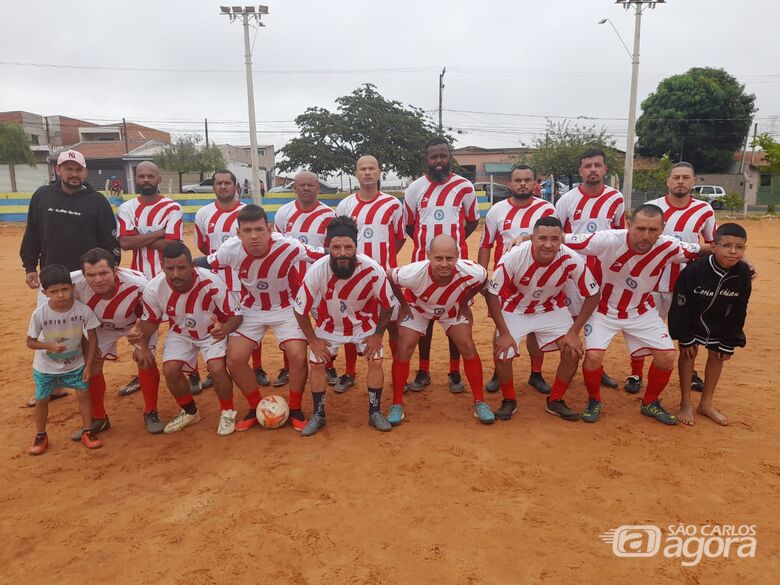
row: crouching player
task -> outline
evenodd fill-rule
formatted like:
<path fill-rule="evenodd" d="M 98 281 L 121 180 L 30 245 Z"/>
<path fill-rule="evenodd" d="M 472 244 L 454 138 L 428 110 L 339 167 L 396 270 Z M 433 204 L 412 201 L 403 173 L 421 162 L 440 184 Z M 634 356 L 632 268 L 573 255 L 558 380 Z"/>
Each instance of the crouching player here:
<path fill-rule="evenodd" d="M 713 407 L 712 401 L 724 362 L 730 359 L 736 347 L 745 347 L 746 339 L 743 330 L 749 298 L 751 293 L 751 271 L 748 265 L 742 260 L 746 246 L 747 234 L 743 227 L 733 223 L 726 223 L 717 228 L 711 255 L 689 264 L 679 275 L 675 286 L 668 320 L 671 337 L 679 342 L 680 355 L 678 363 L 681 391 L 681 402 L 678 420 L 689 425 L 694 424 L 691 396 L 691 377 L 699 344 L 708 349 L 702 396 L 696 411 L 722 425 L 728 425 L 728 419 Z"/>
<path fill-rule="evenodd" d="M 581 417 L 565 403 L 564 396 L 585 351 L 578 335 L 599 304 L 599 286 L 582 257 L 562 244 L 564 236 L 561 221 L 554 217 L 544 217 L 535 222 L 531 239 L 516 246 L 500 260 L 488 285 L 486 297 L 490 315 L 496 324 L 495 349 L 497 374 L 503 397 L 501 405 L 494 415 L 501 420 L 509 420 L 517 409 L 517 400 L 512 377 L 512 360 L 518 355 L 516 343 L 526 335 L 534 334 L 542 351 L 546 352 L 560 350 L 561 356 L 551 393 L 547 399 L 546 411 L 569 421 L 576 421 Z M 575 284 L 584 301 L 575 321 L 567 308 L 564 286 L 569 281 Z"/>
<path fill-rule="evenodd" d="M 399 425 L 405 417 L 403 406 L 403 391 L 409 372 L 409 361 L 420 337 L 425 335 L 431 322 L 437 320 L 464 359 L 464 368 L 474 399 L 474 415 L 483 425 L 495 422 L 495 416 L 484 401 L 482 364 L 474 343 L 472 331 L 472 317 L 468 302 L 483 289 L 487 280 L 487 272 L 482 266 L 471 261 L 459 259 L 458 246 L 455 239 L 447 235 L 439 235 L 432 239 L 428 253 L 428 259 L 388 271 L 388 277 L 400 304 L 398 342 L 392 368 L 393 400 L 387 419 L 393 425 Z M 402 286 L 406 291 L 405 297 L 401 290 Z"/>
<path fill-rule="evenodd" d="M 236 329 L 242 322 L 235 300 L 222 280 L 210 271 L 193 265 L 190 251 L 182 242 L 167 245 L 162 254 L 162 272 L 149 282 L 143 293 L 144 310 L 141 322 L 141 336 L 135 356 L 140 368 L 150 369 L 155 358 L 150 348 L 150 341 L 164 316 L 168 318 L 170 329 L 165 340 L 163 354 L 163 371 L 169 390 L 183 410 L 163 428 L 165 433 L 181 432 L 186 426 L 199 422 L 201 418 L 191 393 L 191 386 L 183 373 L 196 371 L 198 353 L 202 354 L 214 383 L 214 389 L 219 399 L 221 413 L 217 431 L 218 435 L 229 435 L 235 431 L 237 412 L 233 409 L 232 382 L 226 368 L 227 335 Z"/>

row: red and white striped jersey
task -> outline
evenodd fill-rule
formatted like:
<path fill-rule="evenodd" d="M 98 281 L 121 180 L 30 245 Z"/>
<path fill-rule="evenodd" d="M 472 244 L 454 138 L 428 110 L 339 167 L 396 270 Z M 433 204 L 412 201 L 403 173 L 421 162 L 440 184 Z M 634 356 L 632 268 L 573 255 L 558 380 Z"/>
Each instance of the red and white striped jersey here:
<path fill-rule="evenodd" d="M 567 279 L 575 282 L 580 293 L 585 298 L 595 295 L 599 290 L 599 285 L 582 257 L 563 244 L 550 264 L 541 264 L 534 259 L 531 241 L 525 241 L 508 252 L 498 263 L 488 285 L 487 292 L 500 298 L 503 310 L 510 313 L 539 314 L 566 307 L 566 296 L 563 290 Z"/>
<path fill-rule="evenodd" d="M 455 318 L 467 296 L 475 290 L 480 290 L 487 280 L 487 272 L 481 265 L 468 260 L 458 259 L 450 282 L 445 285 L 440 285 L 433 280 L 430 267 L 430 261 L 426 260 L 412 263 L 399 268 L 393 269 L 390 275 L 391 282 L 405 289 L 404 294 L 410 305 L 411 309 L 430 319 Z"/>
<path fill-rule="evenodd" d="M 145 275 L 137 271 L 125 268 L 118 268 L 115 280 L 116 286 L 114 294 L 111 299 L 104 299 L 92 289 L 81 271 L 71 272 L 71 278 L 74 285 L 74 298 L 86 304 L 96 314 L 100 321 L 102 329 L 123 331 L 130 329 L 141 315 L 142 311 L 142 295 L 148 280 Z"/>
<path fill-rule="evenodd" d="M 117 211 L 118 229 L 118 236 L 142 235 L 161 230 L 165 230 L 165 239 L 182 240 L 182 210 L 180 205 L 172 199 L 163 196 L 159 196 L 149 203 L 144 203 L 137 197 L 121 204 Z M 148 246 L 133 250 L 131 268 L 140 272 L 150 279 L 162 271 L 162 252 Z"/>
<path fill-rule="evenodd" d="M 352 194 L 341 201 L 336 208 L 336 216 L 346 215 L 352 218 L 356 221 L 358 228 L 358 250 L 373 259 L 383 267 L 387 269 L 397 267 L 396 242 L 405 240 L 403 214 L 403 204 L 394 196 L 380 192 L 371 201 L 364 201 L 358 198 L 357 194 Z"/>
<path fill-rule="evenodd" d="M 604 185 L 600 195 L 591 196 L 583 193 L 579 186 L 562 195 L 555 205 L 556 215 L 564 226 L 564 232 L 577 234 L 592 233 L 604 230 L 619 229 L 625 228 L 625 211 L 623 195 L 618 191 Z"/>
<path fill-rule="evenodd" d="M 237 200 L 231 210 L 222 210 L 213 202 L 200 208 L 196 213 L 194 221 L 195 238 L 197 247 L 204 255 L 215 253 L 222 243 L 237 233 L 237 213 L 246 205 Z"/>
<path fill-rule="evenodd" d="M 323 249 L 317 249 L 304 245 L 297 240 L 277 233 L 271 233 L 269 248 L 264 256 L 258 257 L 249 254 L 238 237 L 233 237 L 228 240 L 213 254 L 208 257 L 210 266 L 223 276 L 229 290 L 241 293 L 241 303 L 244 307 L 262 310 L 270 310 L 289 307 L 291 303 L 291 292 L 289 276 L 299 262 L 313 262 L 325 256 Z"/>
<path fill-rule="evenodd" d="M 303 210 L 299 205 L 298 201 L 292 201 L 281 206 L 275 213 L 274 222 L 277 231 L 284 235 L 298 239 L 302 243 L 317 247 L 324 247 L 326 239 L 326 227 L 335 216 L 334 211 L 328 206 L 320 202 L 310 210 Z"/>
<path fill-rule="evenodd" d="M 412 261 L 426 260 L 431 241 L 436 235 L 446 234 L 452 236 L 459 245 L 460 258 L 468 259 L 468 251 L 464 224 L 469 221 L 477 221 L 479 217 L 476 194 L 472 184 L 466 178 L 451 173 L 447 179 L 440 183 L 433 182 L 427 174 L 417 179 L 406 189 L 404 197 L 404 223 L 408 226 L 414 226 Z"/>
<path fill-rule="evenodd" d="M 513 203 L 512 197 L 494 204 L 487 213 L 480 246 L 485 249 L 491 249 L 495 244 L 494 267 L 498 264 L 505 251 L 509 249 L 513 241 L 521 236 L 531 234 L 535 224 L 540 218 L 555 215 L 555 209 L 552 204 L 542 199 L 533 196 L 528 199 L 528 204 L 522 207 Z"/>
<path fill-rule="evenodd" d="M 346 279 L 340 279 L 333 274 L 329 256 L 322 258 L 310 266 L 296 297 L 293 308 L 298 314 L 307 315 L 312 309 L 316 309 L 317 328 L 326 332 L 342 336 L 353 336 L 373 333 L 376 327 L 380 308 L 392 309 L 396 301 L 388 282 L 385 271 L 373 260 L 364 254 L 356 253 L 357 263 L 353 276 Z"/>
<path fill-rule="evenodd" d="M 224 323 L 227 319 L 240 313 L 240 308 L 233 294 L 229 292 L 224 282 L 214 273 L 206 269 L 194 267 L 195 274 L 193 284 L 188 292 L 181 293 L 172 289 L 168 283 L 164 273 L 160 273 L 148 283 L 143 292 L 143 309 L 142 320 L 159 323 L 167 317 L 172 331 L 198 339 L 203 339 L 209 336 L 209 332 L 213 322 L 211 317 L 216 317 L 218 321 Z"/>
<path fill-rule="evenodd" d="M 579 253 L 599 258 L 602 270 L 601 295 L 598 311 L 608 316 L 620 319 L 634 318 L 656 307 L 651 294 L 654 289 L 664 268 L 671 263 L 683 263 L 695 259 L 701 251 L 699 244 L 682 242 L 671 236 L 661 235 L 649 251 L 643 254 L 633 252 L 630 248 L 627 230 L 599 231 L 593 234 L 566 234 L 565 239 L 566 245 Z"/>
<path fill-rule="evenodd" d="M 714 241 L 717 227 L 713 210 L 709 204 L 691 197 L 689 203 L 684 207 L 680 208 L 672 206 L 668 196 L 647 202 L 663 209 L 665 225 L 663 233 L 676 238 L 681 241 L 692 243 L 699 243 L 701 236 L 706 244 Z M 686 264 L 671 264 L 664 269 L 656 290 L 660 292 L 672 292 L 678 276 Z"/>

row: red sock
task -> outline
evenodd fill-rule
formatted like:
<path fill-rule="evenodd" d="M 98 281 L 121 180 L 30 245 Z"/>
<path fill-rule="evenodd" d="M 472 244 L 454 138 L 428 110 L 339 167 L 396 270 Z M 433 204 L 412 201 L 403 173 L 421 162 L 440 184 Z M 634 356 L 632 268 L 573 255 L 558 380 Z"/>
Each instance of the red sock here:
<path fill-rule="evenodd" d="M 554 383 L 553 382 L 551 393 L 549 397 L 549 401 L 562 400 L 569 386 L 569 382 L 565 382 L 561 380 L 556 376 Z"/>
<path fill-rule="evenodd" d="M 541 373 L 542 368 L 544 360 L 544 353 L 537 355 L 530 355 L 531 363 L 531 373 Z"/>
<path fill-rule="evenodd" d="M 296 391 L 290 390 L 289 395 L 289 404 L 290 410 L 300 410 L 302 406 L 302 401 L 303 391 Z"/>
<path fill-rule="evenodd" d="M 419 361 L 419 367 L 418 369 L 426 372 L 430 372 L 430 361 L 421 359 Z"/>
<path fill-rule="evenodd" d="M 106 414 L 105 410 L 104 401 L 106 389 L 106 382 L 103 374 L 102 373 L 91 376 L 88 380 L 92 414 L 92 418 L 102 419 L 106 418 Z"/>
<path fill-rule="evenodd" d="M 289 369 L 289 361 L 286 352 L 283 352 L 283 358 L 284 366 L 283 364 L 284 369 L 290 370 Z"/>
<path fill-rule="evenodd" d="M 393 404 L 403 405 L 403 395 L 404 387 L 408 379 L 410 368 L 410 361 L 400 361 L 394 359 L 392 363 L 392 374 Z"/>
<path fill-rule="evenodd" d="M 459 372 L 460 370 L 460 360 L 454 360 L 450 359 L 450 367 L 449 372 L 452 373 Z M 464 370 L 465 368 L 465 358 L 464 360 Z"/>
<path fill-rule="evenodd" d="M 259 389 L 255 389 L 252 393 L 246 394 L 245 397 L 247 400 L 249 407 L 249 409 L 254 410 L 262 398 Z"/>
<path fill-rule="evenodd" d="M 259 344 L 256 349 L 252 353 L 252 369 L 258 369 L 262 368 L 262 346 Z"/>
<path fill-rule="evenodd" d="M 583 367 L 583 376 L 588 394 L 589 398 L 595 399 L 601 401 L 601 396 L 600 392 L 602 373 L 603 375 L 603 366 L 602 366 L 595 370 L 588 370 Z"/>
<path fill-rule="evenodd" d="M 220 406 L 220 410 L 224 411 L 225 410 L 234 410 L 234 405 L 232 397 L 231 399 L 225 400 L 220 399 L 219 402 Z"/>
<path fill-rule="evenodd" d="M 479 356 L 478 355 L 473 358 L 463 360 L 464 364 L 464 372 L 470 386 L 475 401 L 484 401 L 484 384 L 482 366 Z"/>
<path fill-rule="evenodd" d="M 187 393 L 186 395 L 177 397 L 174 397 L 178 405 L 183 407 L 184 405 L 188 404 L 193 401 L 193 397 L 191 393 Z"/>
<path fill-rule="evenodd" d="M 138 376 L 144 403 L 144 415 L 157 410 L 157 405 L 160 375 L 158 368 L 157 369 L 156 364 L 153 368 L 147 369 L 138 369 Z"/>
<path fill-rule="evenodd" d="M 646 405 L 657 400 L 669 381 L 672 371 L 673 370 L 662 370 L 656 367 L 654 363 L 651 363 L 648 372 L 648 378 L 646 390 L 643 398 L 642 403 Z"/>
<path fill-rule="evenodd" d="M 631 357 L 631 374 L 642 378 L 643 374 L 644 361 L 644 357 Z"/>
<path fill-rule="evenodd" d="M 355 345 L 351 343 L 348 343 L 344 345 L 345 351 L 345 366 L 346 370 L 345 373 L 352 376 L 356 376 L 357 349 Z"/>
<path fill-rule="evenodd" d="M 516 394 L 513 381 L 509 380 L 508 382 L 500 382 L 500 388 L 502 393 L 503 399 L 510 400 L 516 400 Z"/>
<path fill-rule="evenodd" d="M 395 356 L 397 349 L 397 343 L 398 342 L 390 340 L 389 343 L 392 357 L 396 357 Z"/>

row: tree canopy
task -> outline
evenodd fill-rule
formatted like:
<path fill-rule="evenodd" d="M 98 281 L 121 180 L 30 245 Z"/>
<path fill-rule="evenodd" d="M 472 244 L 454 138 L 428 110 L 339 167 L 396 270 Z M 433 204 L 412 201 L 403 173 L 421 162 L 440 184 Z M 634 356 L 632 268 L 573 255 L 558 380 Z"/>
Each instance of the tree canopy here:
<path fill-rule="evenodd" d="M 182 178 L 185 173 L 199 172 L 202 180 L 204 173 L 212 172 L 225 166 L 224 158 L 216 146 L 210 146 L 200 147 L 201 137 L 196 135 L 184 135 L 176 138 L 174 142 L 166 147 L 155 159 L 156 164 L 163 169 L 177 172 L 179 177 L 179 190 L 182 191 Z"/>
<path fill-rule="evenodd" d="M 685 73 L 672 76 L 661 81 L 655 92 L 642 102 L 642 114 L 637 122 L 636 131 L 638 139 L 637 150 L 642 155 L 659 157 L 667 154 L 674 160 L 687 160 L 700 172 L 720 172 L 726 170 L 732 159 L 733 153 L 741 148 L 750 125 L 752 115 L 756 112 L 754 95 L 745 93 L 744 85 L 724 70 L 711 68 L 693 68 Z"/>
<path fill-rule="evenodd" d="M 21 125 L 10 122 L 0 122 L 0 164 L 34 164 L 34 160 L 32 151 L 30 147 L 30 142 Z"/>
<path fill-rule="evenodd" d="M 755 138 L 754 146 L 759 146 L 764 152 L 764 158 L 770 164 L 769 172 L 773 174 L 780 174 L 780 143 L 774 140 L 770 134 L 766 133 L 762 133 Z"/>

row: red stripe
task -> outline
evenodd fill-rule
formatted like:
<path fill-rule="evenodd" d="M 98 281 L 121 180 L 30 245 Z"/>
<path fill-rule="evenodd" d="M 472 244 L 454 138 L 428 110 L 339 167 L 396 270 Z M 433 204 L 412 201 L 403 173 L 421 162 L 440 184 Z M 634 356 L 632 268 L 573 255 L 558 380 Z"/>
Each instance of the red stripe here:
<path fill-rule="evenodd" d="M 621 319 L 625 319 L 628 317 L 627 310 L 632 299 L 634 294 L 631 290 L 625 289 L 621 295 L 617 305 L 617 309 L 618 313 L 617 318 Z"/>
<path fill-rule="evenodd" d="M 695 207 L 691 207 L 681 214 L 677 220 L 673 231 L 679 232 L 683 232 L 686 224 L 691 217 L 699 210 Z"/>
<path fill-rule="evenodd" d="M 207 233 L 212 234 L 214 233 L 218 221 L 221 216 L 226 213 L 226 212 L 221 209 L 217 208 L 217 210 L 210 218 L 207 223 Z"/>
<path fill-rule="evenodd" d="M 547 282 L 559 268 L 563 263 L 568 261 L 568 258 L 565 256 L 561 256 L 556 259 L 549 265 L 545 267 L 546 269 L 544 273 L 541 277 L 537 282 L 537 287 L 541 288 L 541 287 L 545 286 Z"/>
<path fill-rule="evenodd" d="M 264 279 L 268 277 L 269 272 L 277 258 L 283 254 L 286 250 L 290 248 L 290 244 L 284 243 L 280 245 L 273 241 L 271 241 L 268 251 L 264 257 L 261 265 L 258 271 L 258 278 Z"/>
<path fill-rule="evenodd" d="M 714 214 L 710 211 L 709 213 L 705 213 L 700 216 L 695 224 L 693 229 L 693 233 L 698 234 L 701 232 L 703 224 Z M 706 235 L 704 237 L 705 241 L 708 239 Z"/>
<path fill-rule="evenodd" d="M 611 219 L 614 218 L 618 208 L 622 201 L 620 198 L 617 198 L 612 204 L 608 210 L 607 218 Z M 623 223 L 619 218 L 617 223 L 619 227 L 618 229 L 622 229 Z"/>
<path fill-rule="evenodd" d="M 185 314 L 192 314 L 195 310 L 195 306 L 198 300 L 198 296 L 201 290 L 206 287 L 212 284 L 210 280 L 200 280 L 195 286 L 192 290 L 187 293 L 187 299 L 185 305 Z"/>
<path fill-rule="evenodd" d="M 350 294 L 363 278 L 373 272 L 373 268 L 369 266 L 363 269 L 359 272 L 354 275 L 339 292 L 338 297 L 339 299 L 346 300 L 348 299 Z"/>
<path fill-rule="evenodd" d="M 639 277 L 646 266 L 660 255 L 674 245 L 674 242 L 670 241 L 665 241 L 662 245 L 655 248 L 648 252 L 644 256 L 630 271 L 630 275 L 634 277 Z"/>
<path fill-rule="evenodd" d="M 546 205 L 546 201 L 541 201 L 527 208 L 521 220 L 519 228 L 526 228 L 530 227 L 531 221 L 536 211 L 540 208 Z"/>
<path fill-rule="evenodd" d="M 599 312 L 605 314 L 608 312 L 609 302 L 611 296 L 614 289 L 613 285 L 610 283 L 606 283 L 603 288 L 602 293 L 599 304 Z"/>
<path fill-rule="evenodd" d="M 662 260 L 650 271 L 650 276 L 655 276 L 660 275 L 664 268 L 674 256 L 676 256 L 678 252 L 677 250 L 673 250 L 664 256 Z"/>
<path fill-rule="evenodd" d="M 113 319 L 118 308 L 125 298 L 126 298 L 134 292 L 138 290 L 139 286 L 131 286 L 113 297 L 106 307 L 103 312 L 102 318 L 108 320 Z"/>
<path fill-rule="evenodd" d="M 461 177 L 461 178 L 455 180 L 448 183 L 442 188 L 437 197 L 436 201 L 435 206 L 440 207 L 446 206 L 446 200 L 448 195 L 458 186 L 463 184 L 467 180 Z"/>
<path fill-rule="evenodd" d="M 311 227 L 314 221 L 322 216 L 330 213 L 332 211 L 327 207 L 319 208 L 312 212 L 303 223 L 300 229 L 301 232 L 307 232 Z"/>

